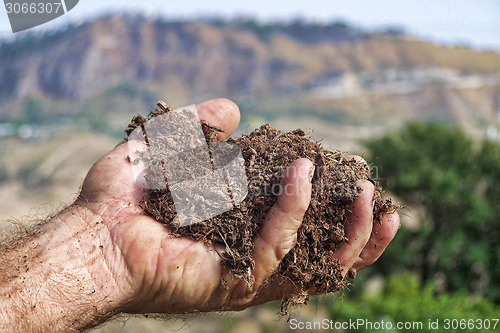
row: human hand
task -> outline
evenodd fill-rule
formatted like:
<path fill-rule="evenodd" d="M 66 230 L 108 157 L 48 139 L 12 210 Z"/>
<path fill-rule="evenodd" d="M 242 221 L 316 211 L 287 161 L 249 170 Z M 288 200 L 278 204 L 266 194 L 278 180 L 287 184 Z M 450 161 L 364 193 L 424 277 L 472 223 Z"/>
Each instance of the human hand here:
<path fill-rule="evenodd" d="M 248 286 L 225 269 L 217 252 L 200 242 L 174 236 L 167 227 L 145 213 L 138 204 L 148 194 L 136 184 L 127 157 L 129 152 L 126 144 L 120 144 L 96 163 L 87 176 L 75 205 L 95 217 L 89 220 L 103 222 L 96 230 L 102 249 L 102 259 L 109 270 L 94 273 L 102 282 L 109 281 L 110 296 L 119 311 L 135 313 L 179 313 L 199 311 L 237 310 L 272 300 L 280 299 L 293 291 L 291 286 L 281 281 L 271 280 L 265 283 L 278 266 L 280 261 L 295 245 L 298 229 L 311 197 L 311 186 L 310 177 L 313 171 L 313 163 L 306 159 L 298 159 L 288 168 L 294 168 L 295 172 L 285 173 L 281 186 L 291 186 L 294 190 L 283 193 L 268 214 L 262 230 L 255 240 L 253 256 L 255 267 L 252 273 L 255 281 L 252 287 Z M 366 181 L 358 183 L 363 190 L 356 201 L 351 204 L 348 216 L 349 223 L 345 226 L 347 241 L 335 252 L 342 266 L 344 277 L 351 267 L 358 270 L 372 263 L 380 256 L 394 236 L 399 226 L 398 213 L 384 215 L 381 224 L 373 224 L 373 184 Z M 240 115 L 236 104 L 224 99 L 217 99 L 197 105 L 200 120 L 225 131 L 216 138 L 221 141 L 227 139 L 238 126 Z"/>

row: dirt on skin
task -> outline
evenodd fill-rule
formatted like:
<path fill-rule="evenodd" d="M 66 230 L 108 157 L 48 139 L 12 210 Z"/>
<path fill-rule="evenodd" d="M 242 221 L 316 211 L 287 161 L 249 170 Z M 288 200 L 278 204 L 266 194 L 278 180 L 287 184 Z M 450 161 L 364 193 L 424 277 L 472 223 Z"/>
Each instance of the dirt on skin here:
<path fill-rule="evenodd" d="M 340 262 L 334 256 L 336 250 L 346 239 L 344 229 L 348 207 L 358 196 L 362 189 L 355 184 L 359 180 L 368 180 L 375 185 L 374 223 L 381 223 L 380 217 L 387 212 L 392 212 L 398 208 L 391 200 L 382 198 L 383 191 L 378 182 L 370 178 L 369 167 L 363 163 L 348 159 L 338 150 L 327 150 L 318 142 L 313 141 L 300 129 L 289 132 L 283 132 L 266 124 L 247 135 L 226 140 L 239 145 L 243 156 L 248 180 L 248 194 L 244 200 L 233 209 L 202 222 L 183 227 L 175 223 L 176 211 L 171 193 L 168 189 L 149 190 L 149 196 L 142 204 L 142 208 L 156 219 L 169 227 L 174 234 L 207 243 L 215 249 L 224 247 L 225 251 L 218 251 L 224 265 L 237 277 L 243 279 L 249 286 L 254 282 L 251 272 L 256 262 L 252 259 L 253 241 L 260 230 L 267 213 L 277 200 L 277 194 L 281 178 L 287 166 L 299 158 L 307 158 L 314 162 L 315 168 L 312 184 L 313 188 L 311 202 L 298 232 L 297 243 L 281 262 L 274 274 L 292 282 L 295 288 L 291 295 L 282 300 L 282 311 L 286 313 L 288 306 L 306 303 L 309 298 L 308 290 L 314 289 L 318 294 L 338 291 L 346 283 L 341 274 Z M 134 117 L 126 132 L 128 136 L 137 127 L 143 127 L 144 123 L 158 115 L 174 111 L 161 100 L 147 118 L 140 115 Z M 212 143 L 220 130 L 208 124 L 202 124 L 206 141 Z M 146 180 L 151 181 L 164 176 L 151 172 L 146 175 Z M 190 165 L 186 165 L 178 169 L 189 174 Z M 154 157 L 148 157 L 154 159 L 163 155 L 161 151 Z M 353 278 L 356 272 L 351 270 L 348 275 Z"/>

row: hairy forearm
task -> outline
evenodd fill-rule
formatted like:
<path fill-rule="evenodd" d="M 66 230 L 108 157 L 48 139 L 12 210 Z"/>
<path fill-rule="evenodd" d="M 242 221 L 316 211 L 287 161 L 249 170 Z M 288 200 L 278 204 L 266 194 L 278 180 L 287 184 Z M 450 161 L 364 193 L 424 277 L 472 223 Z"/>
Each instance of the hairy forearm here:
<path fill-rule="evenodd" d="M 97 215 L 94 215 L 80 206 L 71 206 L 24 237 L 0 248 L 0 331 L 70 331 L 92 326 L 104 320 L 118 310 L 122 302 L 115 282 L 115 278 L 104 256 L 104 250 L 112 248 L 109 234 Z"/>

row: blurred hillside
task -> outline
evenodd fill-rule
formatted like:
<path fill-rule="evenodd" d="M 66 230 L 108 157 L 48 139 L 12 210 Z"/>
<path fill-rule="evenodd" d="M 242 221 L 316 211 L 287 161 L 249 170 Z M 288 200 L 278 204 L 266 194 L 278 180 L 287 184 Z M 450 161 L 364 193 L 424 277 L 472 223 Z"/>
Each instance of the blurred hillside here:
<path fill-rule="evenodd" d="M 74 121 L 99 131 L 119 131 L 132 114 L 150 109 L 157 99 L 162 98 L 175 106 L 221 96 L 232 98 L 242 106 L 245 122 L 255 125 L 264 121 L 274 121 L 276 125 L 287 128 L 296 126 L 289 121 L 299 119 L 302 126 L 313 127 L 319 136 L 335 142 L 366 137 L 413 119 L 437 119 L 461 124 L 475 135 L 486 135 L 489 126 L 490 135 L 497 136 L 500 82 L 500 52 L 479 51 L 463 47 L 448 47 L 410 38 L 397 28 L 374 32 L 364 31 L 341 22 L 325 25 L 296 21 L 288 23 L 261 23 L 251 20 L 166 21 L 161 19 L 147 19 L 141 16 L 111 15 L 46 35 L 29 35 L 0 45 L 0 124 L 32 121 L 34 115 L 39 121 L 59 124 Z M 0 127 L 0 133 L 12 133 L 12 129 Z M 335 130 L 324 126 L 325 122 L 336 124 Z M 371 128 L 358 131 L 355 127 L 367 125 Z"/>

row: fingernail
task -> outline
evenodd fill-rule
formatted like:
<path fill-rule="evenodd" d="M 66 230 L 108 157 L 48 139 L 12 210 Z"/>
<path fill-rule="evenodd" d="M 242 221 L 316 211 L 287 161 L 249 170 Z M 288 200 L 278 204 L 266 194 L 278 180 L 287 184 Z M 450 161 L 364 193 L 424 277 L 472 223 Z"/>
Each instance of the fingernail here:
<path fill-rule="evenodd" d="M 317 166 L 313 165 L 309 172 L 310 182 L 312 182 L 314 176 L 314 172 L 316 167 Z"/>

